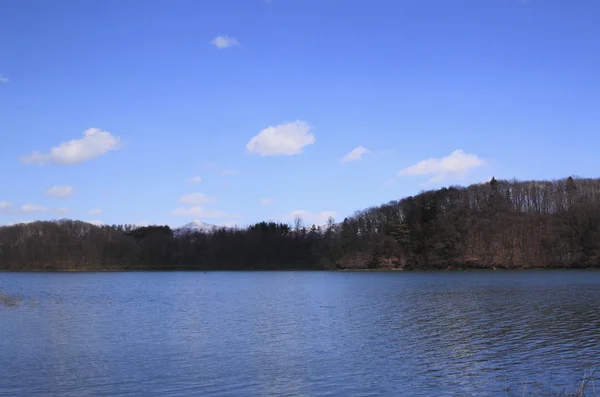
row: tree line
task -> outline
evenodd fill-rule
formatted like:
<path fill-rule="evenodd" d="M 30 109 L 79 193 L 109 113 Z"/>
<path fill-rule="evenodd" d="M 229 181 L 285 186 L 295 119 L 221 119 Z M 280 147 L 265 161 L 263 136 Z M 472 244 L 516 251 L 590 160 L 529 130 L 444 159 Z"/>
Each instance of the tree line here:
<path fill-rule="evenodd" d="M 304 226 L 300 218 L 292 225 L 270 222 L 261 222 L 246 228 L 222 229 L 211 232 L 179 233 L 166 226 L 135 227 L 131 225 L 96 226 L 85 222 L 66 220 L 22 224 L 0 228 L 0 270 L 252 270 L 299 269 L 322 270 L 371 268 L 378 269 L 515 268 L 590 267 L 600 265 L 600 179 L 571 178 L 543 181 L 492 180 L 488 183 L 426 191 L 416 195 L 360 211 L 338 223 L 331 218 L 325 226 Z"/>

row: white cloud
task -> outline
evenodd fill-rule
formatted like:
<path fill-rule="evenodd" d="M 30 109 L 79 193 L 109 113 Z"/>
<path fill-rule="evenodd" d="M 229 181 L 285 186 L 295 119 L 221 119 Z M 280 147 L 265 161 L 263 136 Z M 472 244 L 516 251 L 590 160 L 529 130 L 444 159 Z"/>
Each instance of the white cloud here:
<path fill-rule="evenodd" d="M 10 81 L 9 79 L 4 77 L 1 74 L 0 76 L 0 84 L 5 84 L 9 82 Z"/>
<path fill-rule="evenodd" d="M 329 217 L 335 218 L 337 215 L 336 211 L 324 211 L 316 213 L 311 213 L 305 210 L 295 210 L 284 216 L 284 219 L 293 221 L 296 217 L 300 217 L 305 225 L 305 226 L 318 225 L 323 225 L 327 224 Z"/>
<path fill-rule="evenodd" d="M 239 45 L 239 42 L 234 38 L 227 36 L 229 35 L 226 35 L 222 36 L 218 36 L 210 42 L 212 44 L 219 49 L 223 49 Z"/>
<path fill-rule="evenodd" d="M 203 179 L 199 176 L 194 176 L 187 182 L 190 184 L 197 184 L 201 182 L 202 180 Z"/>
<path fill-rule="evenodd" d="M 188 208 L 178 208 L 173 211 L 171 215 L 180 216 L 184 216 L 192 218 L 216 218 L 233 217 L 234 215 L 221 211 L 217 210 L 207 210 L 200 206 L 196 206 Z"/>
<path fill-rule="evenodd" d="M 44 206 L 35 204 L 24 204 L 20 209 L 20 213 L 29 213 L 42 212 L 49 211 L 47 210 L 49 209 Z"/>
<path fill-rule="evenodd" d="M 12 205 L 10 202 L 6 201 L 1 201 L 0 204 L 0 213 L 7 213 L 11 212 Z"/>
<path fill-rule="evenodd" d="M 150 225 L 150 221 L 146 220 L 142 220 L 142 221 L 135 223 L 135 226 L 140 227 L 146 227 Z"/>
<path fill-rule="evenodd" d="M 54 186 L 46 190 L 45 189 L 45 194 L 52 197 L 57 198 L 68 198 L 74 195 L 75 193 L 75 189 L 71 186 L 67 185 L 63 185 L 61 186 Z"/>
<path fill-rule="evenodd" d="M 95 215 L 95 214 L 99 214 L 103 212 L 103 209 L 101 208 L 93 208 L 95 209 L 90 209 L 88 212 L 88 214 Z"/>
<path fill-rule="evenodd" d="M 433 175 L 427 183 L 435 183 L 440 182 L 449 176 L 464 176 L 471 170 L 485 164 L 484 160 L 480 159 L 477 155 L 464 153 L 462 150 L 456 150 L 449 155 L 441 158 L 431 158 L 420 162 L 414 165 L 399 171 L 397 177 L 409 176 Z"/>
<path fill-rule="evenodd" d="M 70 140 L 52 148 L 49 153 L 44 154 L 39 152 L 35 152 L 29 155 L 21 157 L 21 161 L 25 163 L 32 163 L 43 164 L 50 163 L 56 165 L 69 165 L 81 163 L 98 157 L 121 148 L 121 140 L 108 132 L 95 128 L 90 128 L 83 132 L 83 138 Z"/>
<path fill-rule="evenodd" d="M 358 146 L 351 151 L 342 158 L 341 161 L 343 163 L 354 161 L 362 160 L 362 155 L 370 153 L 370 150 L 365 148 L 362 146 Z"/>
<path fill-rule="evenodd" d="M 246 149 L 248 153 L 258 154 L 261 156 L 291 155 L 296 155 L 302 153 L 304 147 L 315 143 L 315 136 L 310 133 L 311 128 L 306 122 L 300 121 L 287 123 L 271 126 L 261 131 L 248 142 Z"/>
<path fill-rule="evenodd" d="M 179 201 L 184 204 L 191 205 L 201 205 L 214 202 L 216 201 L 216 198 L 210 197 L 205 195 L 201 193 L 193 193 L 182 196 Z"/>
<path fill-rule="evenodd" d="M 104 226 L 105 223 L 101 220 L 89 220 L 85 222 L 92 224 L 96 226 Z"/>
<path fill-rule="evenodd" d="M 259 200 L 259 201 L 261 205 L 266 206 L 273 205 L 275 203 L 275 199 L 263 198 Z"/>
<path fill-rule="evenodd" d="M 62 214 L 67 213 L 71 210 L 70 209 L 69 207 L 60 207 L 62 208 L 58 208 L 54 211 L 57 213 Z"/>

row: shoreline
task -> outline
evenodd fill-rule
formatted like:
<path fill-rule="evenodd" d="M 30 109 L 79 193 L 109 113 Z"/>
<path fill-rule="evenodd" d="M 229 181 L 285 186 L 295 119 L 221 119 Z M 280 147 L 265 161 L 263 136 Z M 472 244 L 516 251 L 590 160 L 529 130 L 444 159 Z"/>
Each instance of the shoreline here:
<path fill-rule="evenodd" d="M 329 272 L 334 273 L 338 272 L 345 273 L 392 273 L 405 272 L 409 273 L 420 272 L 437 272 L 441 273 L 452 272 L 471 272 L 475 271 L 492 272 L 511 272 L 534 271 L 570 271 L 575 270 L 580 271 L 584 270 L 589 271 L 600 271 L 600 266 L 587 266 L 585 267 L 548 267 L 514 268 L 486 268 L 480 267 L 441 269 L 409 269 L 397 268 L 375 269 L 312 269 L 301 268 L 297 269 L 195 269 L 187 269 L 183 268 L 171 269 L 158 268 L 152 269 L 108 269 L 104 268 L 92 269 L 61 269 L 57 270 L 39 269 L 15 270 L 0 270 L 0 273 L 126 273 L 149 272 L 222 272 Z"/>

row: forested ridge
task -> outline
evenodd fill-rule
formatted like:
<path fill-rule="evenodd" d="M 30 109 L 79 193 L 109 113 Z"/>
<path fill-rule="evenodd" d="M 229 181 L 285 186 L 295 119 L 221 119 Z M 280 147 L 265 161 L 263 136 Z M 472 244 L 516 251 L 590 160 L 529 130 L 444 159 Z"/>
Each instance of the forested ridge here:
<path fill-rule="evenodd" d="M 331 219 L 325 226 L 305 226 L 299 218 L 293 225 L 263 222 L 241 229 L 223 229 L 210 233 L 176 233 L 167 226 L 136 227 L 129 225 L 96 226 L 79 221 L 63 220 L 22 224 L 0 228 L 0 270 L 176 270 L 191 269 L 204 270 L 279 269 L 393 269 L 594 267 L 600 264 L 600 179 L 569 178 L 551 181 L 510 181 L 493 179 L 488 183 L 434 190 L 360 211 L 338 223 Z"/>

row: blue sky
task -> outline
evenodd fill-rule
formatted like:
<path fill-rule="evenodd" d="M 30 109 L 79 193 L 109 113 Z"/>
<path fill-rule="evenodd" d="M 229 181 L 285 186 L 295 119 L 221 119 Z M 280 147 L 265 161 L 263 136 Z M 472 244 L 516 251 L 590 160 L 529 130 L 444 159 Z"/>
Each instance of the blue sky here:
<path fill-rule="evenodd" d="M 600 23 L 600 3 L 596 0 L 313 0 L 125 1 L 47 1 L 7 0 L 0 5 L 0 210 L 0 224 L 62 217 L 107 223 L 166 224 L 177 226 L 195 219 L 217 224 L 246 224 L 265 219 L 290 221 L 297 212 L 309 222 L 323 222 L 331 214 L 338 220 L 360 209 L 444 185 L 477 183 L 489 178 L 550 179 L 573 175 L 596 178 L 600 169 Z"/>

